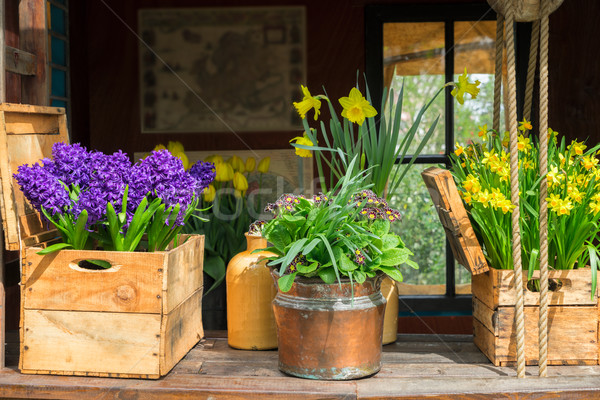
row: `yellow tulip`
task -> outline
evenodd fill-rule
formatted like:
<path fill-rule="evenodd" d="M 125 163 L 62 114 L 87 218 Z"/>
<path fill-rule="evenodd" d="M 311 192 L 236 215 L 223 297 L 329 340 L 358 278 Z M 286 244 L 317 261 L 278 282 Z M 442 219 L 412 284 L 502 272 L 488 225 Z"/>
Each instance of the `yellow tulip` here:
<path fill-rule="evenodd" d="M 223 162 L 223 158 L 219 155 L 212 155 L 210 156 L 205 158 L 204 162 L 211 162 L 214 164 L 221 163 Z"/>
<path fill-rule="evenodd" d="M 235 189 L 244 192 L 248 189 L 248 183 L 245 177 L 242 173 L 238 172 L 235 172 L 233 179 L 233 184 Z"/>
<path fill-rule="evenodd" d="M 184 152 L 171 152 L 172 155 L 180 159 L 181 159 L 182 162 L 185 170 L 189 170 L 188 169 L 190 166 L 189 160 L 187 156 Z"/>
<path fill-rule="evenodd" d="M 216 191 L 214 186 L 211 184 L 204 190 L 203 195 L 204 201 L 208 202 L 212 202 L 214 199 L 216 195 Z"/>
<path fill-rule="evenodd" d="M 163 144 L 158 144 L 158 146 L 157 144 L 153 150 L 154 151 L 164 150 L 167 149 Z"/>
<path fill-rule="evenodd" d="M 172 154 L 184 152 L 184 147 L 181 142 L 177 141 L 169 141 L 167 145 L 167 148 L 171 153 Z"/>
<path fill-rule="evenodd" d="M 269 171 L 270 163 L 270 157 L 263 157 L 258 164 L 257 170 L 262 173 L 266 173 Z"/>
<path fill-rule="evenodd" d="M 216 175 L 215 180 L 220 182 L 224 182 L 231 181 L 234 177 L 234 172 L 233 167 L 228 163 L 224 163 L 223 162 L 215 164 L 216 171 Z"/>
<path fill-rule="evenodd" d="M 250 172 L 254 171 L 256 164 L 256 160 L 252 157 L 248 157 L 246 161 L 245 166 L 246 172 Z"/>
<path fill-rule="evenodd" d="M 234 196 L 237 198 L 241 198 L 243 194 L 242 193 L 240 190 L 235 190 L 234 192 Z"/>
<path fill-rule="evenodd" d="M 243 173 L 245 172 L 245 164 L 241 158 L 236 155 L 235 155 L 230 158 L 227 161 L 233 168 L 236 171 Z"/>

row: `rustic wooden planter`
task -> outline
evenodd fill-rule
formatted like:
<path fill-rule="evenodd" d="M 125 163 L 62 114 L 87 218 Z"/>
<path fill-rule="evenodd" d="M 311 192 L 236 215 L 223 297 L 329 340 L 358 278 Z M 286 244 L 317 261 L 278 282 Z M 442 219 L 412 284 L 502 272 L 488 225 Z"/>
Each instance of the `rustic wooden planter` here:
<path fill-rule="evenodd" d="M 549 278 L 552 282 L 549 293 L 548 340 L 548 365 L 597 365 L 599 358 L 599 318 L 598 295 L 591 296 L 591 272 L 588 268 L 579 270 L 557 270 L 549 272 Z M 496 366 L 514 365 L 516 361 L 516 327 L 514 319 L 515 296 L 513 282 L 515 273 L 511 270 L 490 269 L 489 272 L 472 276 L 474 343 Z M 525 289 L 524 294 L 525 335 L 525 357 L 527 365 L 538 365 L 538 339 L 539 293 Z M 539 271 L 535 272 L 533 279 L 539 278 Z M 527 274 L 524 273 L 523 282 L 527 282 Z"/>
<path fill-rule="evenodd" d="M 20 356 L 19 367 L 22 373 L 121 377 L 134 378 L 158 378 L 166 374 L 203 336 L 201 313 L 204 236 L 192 235 L 181 246 L 162 252 L 146 253 L 64 250 L 43 256 L 36 254 L 41 248 L 27 248 L 23 262 L 22 278 Z M 83 260 L 106 260 L 113 266 L 109 269 L 95 270 L 81 268 L 78 263 Z"/>
<path fill-rule="evenodd" d="M 513 283 L 514 271 L 489 268 L 480 247 L 450 172 L 436 167 L 430 167 L 422 175 L 437 211 L 457 261 L 472 273 L 474 344 L 497 366 L 516 364 L 516 328 L 514 320 L 515 294 Z M 549 292 L 548 339 L 548 364 L 555 365 L 583 364 L 588 365 L 598 364 L 600 347 L 599 329 L 600 309 L 597 292 L 592 298 L 591 273 L 589 269 L 575 270 L 549 270 L 549 279 L 555 282 L 561 281 L 561 287 Z M 539 356 L 538 333 L 539 293 L 524 289 L 525 339 L 525 356 L 527 364 L 537 365 Z M 539 279 L 539 271 L 535 271 L 533 279 Z M 523 273 L 523 282 L 527 283 L 527 274 Z"/>

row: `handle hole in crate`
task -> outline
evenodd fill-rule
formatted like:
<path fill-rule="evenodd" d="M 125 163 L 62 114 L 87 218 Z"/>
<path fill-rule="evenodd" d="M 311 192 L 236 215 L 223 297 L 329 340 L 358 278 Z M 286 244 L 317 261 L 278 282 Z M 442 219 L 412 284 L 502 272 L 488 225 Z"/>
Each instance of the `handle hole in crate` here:
<path fill-rule="evenodd" d="M 563 281 L 559 279 L 548 279 L 548 290 L 551 292 L 557 292 L 561 290 L 564 285 Z M 532 292 L 540 292 L 540 279 L 530 279 L 527 283 L 527 289 Z"/>
<path fill-rule="evenodd" d="M 118 265 L 112 265 L 110 261 L 105 260 L 95 259 L 84 259 L 82 260 L 75 260 L 69 264 L 70 268 L 80 271 L 85 272 L 97 272 L 108 271 L 115 272 L 121 267 Z"/>

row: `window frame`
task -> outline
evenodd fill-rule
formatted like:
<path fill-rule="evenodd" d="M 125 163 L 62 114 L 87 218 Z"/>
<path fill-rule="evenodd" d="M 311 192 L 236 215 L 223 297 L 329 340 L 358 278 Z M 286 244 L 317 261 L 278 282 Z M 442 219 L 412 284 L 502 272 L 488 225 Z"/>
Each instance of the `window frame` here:
<path fill-rule="evenodd" d="M 443 4 L 433 5 L 429 4 L 397 5 L 366 5 L 365 10 L 365 71 L 370 92 L 375 107 L 380 110 L 383 91 L 383 24 L 398 22 L 444 22 L 445 48 L 445 82 L 454 81 L 454 21 L 472 21 L 495 20 L 496 14 L 487 3 L 480 4 Z M 400 296 L 399 311 L 401 315 L 472 315 L 471 295 L 457 295 L 455 289 L 455 261 L 448 241 L 446 238 L 446 293 L 442 295 L 414 295 Z M 450 164 L 450 155 L 454 142 L 454 100 L 450 93 L 453 88 L 445 88 L 445 150 L 443 155 L 419 155 L 414 164 L 443 164 L 448 168 Z M 398 159 L 396 163 L 408 163 L 411 157 L 407 156 L 403 159 Z"/>

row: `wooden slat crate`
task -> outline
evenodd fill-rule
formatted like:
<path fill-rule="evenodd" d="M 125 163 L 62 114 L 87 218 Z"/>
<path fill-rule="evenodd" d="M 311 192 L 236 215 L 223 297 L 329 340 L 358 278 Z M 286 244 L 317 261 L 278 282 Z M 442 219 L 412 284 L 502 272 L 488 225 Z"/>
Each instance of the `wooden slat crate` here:
<path fill-rule="evenodd" d="M 181 246 L 164 252 L 144 253 L 72 250 L 63 250 L 43 256 L 36 254 L 41 248 L 27 248 L 23 264 L 22 276 L 21 347 L 19 367 L 22 373 L 149 378 L 158 378 L 166 374 L 203 336 L 201 314 L 204 236 L 192 235 Z M 83 260 L 105 260 L 113 266 L 109 269 L 93 270 L 82 268 L 77 264 Z"/>
<path fill-rule="evenodd" d="M 10 250 L 21 250 L 22 260 L 20 340 L 20 368 L 22 373 L 151 378 L 158 378 L 168 372 L 203 336 L 201 317 L 204 236 L 190 236 L 184 244 L 164 252 L 146 253 L 64 250 L 44 256 L 35 254 L 42 248 L 59 239 L 57 232 L 48 228 L 25 199 L 12 175 L 20 164 L 32 164 L 51 157 L 52 146 L 57 142 L 68 142 L 65 109 L 14 104 L 0 104 L 0 201 L 6 248 Z M 106 260 L 113 266 L 109 269 L 91 270 L 80 267 L 78 262 L 89 259 Z"/>
<path fill-rule="evenodd" d="M 515 294 L 513 283 L 515 273 L 511 270 L 487 269 L 487 265 L 450 172 L 436 167 L 425 170 L 422 174 L 446 232 L 456 259 L 472 273 L 474 342 L 487 357 L 497 366 L 512 365 L 516 363 L 516 342 L 514 318 Z M 592 297 L 591 282 L 591 271 L 587 269 L 550 271 L 549 279 L 562 284 L 549 292 L 548 345 L 548 365 L 588 364 L 595 365 L 600 361 L 600 307 L 597 292 Z M 527 364 L 534 365 L 538 364 L 538 331 L 539 293 L 524 288 L 525 336 L 525 355 Z M 539 279 L 539 271 L 535 271 L 532 280 Z M 523 282 L 527 283 L 527 276 L 524 272 Z"/>

